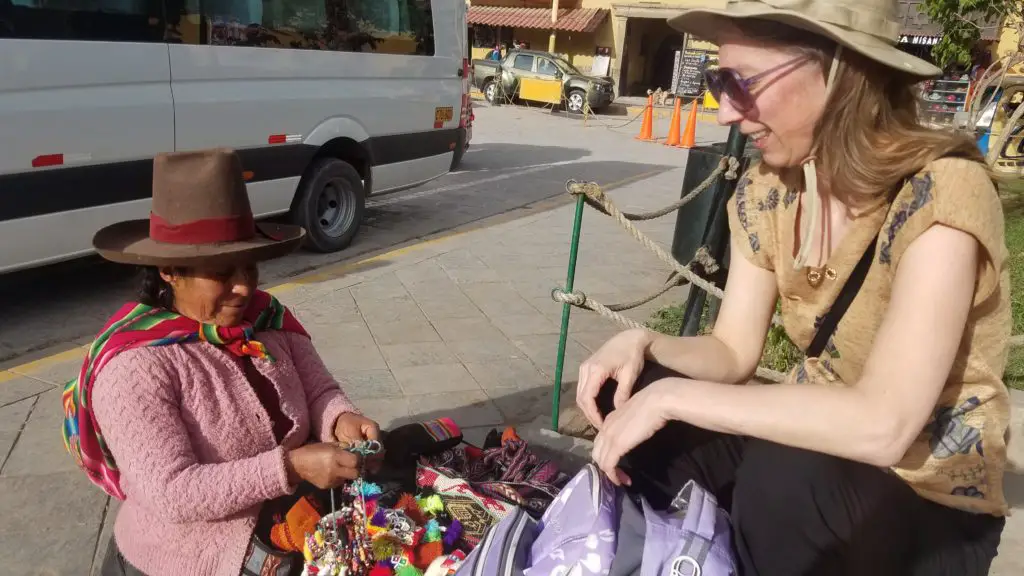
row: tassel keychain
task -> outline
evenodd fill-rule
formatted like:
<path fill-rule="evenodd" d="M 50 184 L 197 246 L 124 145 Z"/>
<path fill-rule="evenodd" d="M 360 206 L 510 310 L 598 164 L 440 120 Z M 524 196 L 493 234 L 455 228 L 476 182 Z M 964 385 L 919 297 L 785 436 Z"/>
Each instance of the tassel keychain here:
<path fill-rule="evenodd" d="M 338 508 L 333 488 L 330 492 L 331 513 L 322 519 L 318 530 L 307 537 L 304 553 L 307 566 L 307 573 L 311 576 L 366 576 L 374 569 L 375 561 L 368 529 L 367 494 L 373 494 L 372 485 L 366 483 L 363 478 L 365 470 L 360 470 L 360 474 L 346 490 L 348 497 L 345 504 Z M 379 441 L 364 441 L 345 448 L 364 458 L 378 454 L 383 450 Z"/>

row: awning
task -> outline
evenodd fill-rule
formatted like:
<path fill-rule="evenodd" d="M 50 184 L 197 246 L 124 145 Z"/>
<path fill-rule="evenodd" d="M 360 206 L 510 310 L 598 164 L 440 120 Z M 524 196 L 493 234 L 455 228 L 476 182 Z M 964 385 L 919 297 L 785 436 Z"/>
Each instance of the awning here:
<path fill-rule="evenodd" d="M 526 8 L 479 6 L 469 6 L 468 23 L 472 25 L 551 30 L 588 33 L 594 32 L 607 16 L 608 9 L 559 9 L 556 24 L 551 23 L 551 10 L 547 8 Z"/>

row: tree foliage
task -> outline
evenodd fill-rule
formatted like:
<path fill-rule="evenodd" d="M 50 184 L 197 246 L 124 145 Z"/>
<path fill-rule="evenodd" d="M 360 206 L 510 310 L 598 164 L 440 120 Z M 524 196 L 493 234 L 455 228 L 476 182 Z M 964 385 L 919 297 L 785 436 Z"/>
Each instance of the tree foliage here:
<path fill-rule="evenodd" d="M 966 66 L 971 63 L 972 49 L 980 38 L 982 25 L 993 21 L 998 25 L 1008 16 L 1020 16 L 1024 3 L 1020 0 L 923 0 L 919 9 L 928 16 L 931 21 L 941 26 L 941 40 L 932 48 L 932 53 L 938 65 L 944 68 L 949 65 L 958 64 Z"/>

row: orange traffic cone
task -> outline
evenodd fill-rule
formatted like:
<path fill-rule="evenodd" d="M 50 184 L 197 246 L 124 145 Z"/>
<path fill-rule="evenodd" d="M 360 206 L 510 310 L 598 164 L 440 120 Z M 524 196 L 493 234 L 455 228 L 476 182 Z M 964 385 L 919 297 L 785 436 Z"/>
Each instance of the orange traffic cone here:
<path fill-rule="evenodd" d="M 654 140 L 652 135 L 653 125 L 653 95 L 649 94 L 647 105 L 643 113 L 643 118 L 640 132 L 636 138 L 637 140 L 648 141 Z"/>
<path fill-rule="evenodd" d="M 674 99 L 675 103 L 674 110 L 670 122 L 670 126 L 669 133 L 665 142 L 664 145 L 678 147 L 681 141 L 680 136 L 681 110 L 682 97 L 676 96 Z"/>
<path fill-rule="evenodd" d="M 695 131 L 697 120 L 697 103 L 695 100 L 691 105 L 691 107 L 687 121 L 686 127 L 683 134 L 681 143 L 676 146 L 678 147 L 688 149 L 695 147 Z"/>

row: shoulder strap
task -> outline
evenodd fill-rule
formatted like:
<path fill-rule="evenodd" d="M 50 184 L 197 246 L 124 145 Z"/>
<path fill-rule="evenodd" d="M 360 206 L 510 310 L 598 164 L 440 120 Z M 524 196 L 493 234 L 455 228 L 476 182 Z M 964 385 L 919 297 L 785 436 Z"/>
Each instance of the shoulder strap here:
<path fill-rule="evenodd" d="M 877 242 L 877 235 L 867 248 L 841 289 L 835 301 L 823 319 L 819 328 L 806 352 L 808 358 L 816 358 L 820 356 L 843 316 L 862 285 L 873 259 Z"/>
<path fill-rule="evenodd" d="M 823 319 L 819 328 L 806 352 L 807 358 L 816 358 L 820 356 L 850 304 L 859 291 L 869 269 L 874 254 L 878 239 L 877 234 L 875 238 L 869 245 L 839 293 L 836 300 Z M 939 158 L 968 158 L 966 154 L 954 152 L 944 154 Z M 908 181 L 904 179 L 899 186 L 895 188 L 890 197 L 890 203 Z"/>

